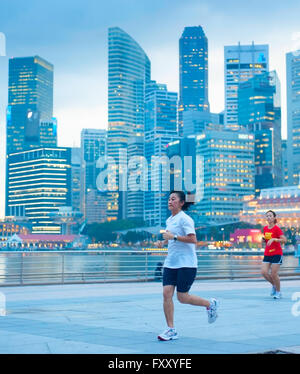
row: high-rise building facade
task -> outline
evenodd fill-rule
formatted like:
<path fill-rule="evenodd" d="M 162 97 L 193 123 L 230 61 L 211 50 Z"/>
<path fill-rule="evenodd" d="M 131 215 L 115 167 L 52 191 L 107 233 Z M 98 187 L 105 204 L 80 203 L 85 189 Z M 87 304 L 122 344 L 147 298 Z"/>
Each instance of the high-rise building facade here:
<path fill-rule="evenodd" d="M 269 73 L 265 72 L 255 76 L 245 82 L 240 83 L 238 91 L 238 119 L 239 125 L 246 127 L 249 132 L 253 132 L 255 137 L 255 194 L 259 195 L 261 189 L 262 189 L 282 186 L 282 163 L 281 140 L 281 117 L 280 94 L 280 84 L 275 71 Z"/>
<path fill-rule="evenodd" d="M 28 217 L 32 225 L 32 229 L 33 233 L 60 233 L 61 228 L 59 224 L 54 222 L 54 217 L 61 206 L 71 206 L 71 148 L 54 147 L 50 148 L 40 148 L 9 154 L 7 157 L 7 182 L 6 216 Z"/>
<path fill-rule="evenodd" d="M 168 214 L 167 207 L 167 199 L 169 191 L 170 166 L 168 161 L 167 152 L 168 144 L 172 141 L 179 139 L 177 128 L 177 103 L 178 97 L 177 93 L 168 91 L 166 84 L 159 84 L 152 80 L 146 91 L 145 114 L 144 154 L 148 167 L 148 186 L 144 199 L 144 220 L 151 225 L 164 225 Z"/>
<path fill-rule="evenodd" d="M 171 163 L 170 190 L 181 190 L 185 192 L 187 196 L 196 194 L 196 169 L 197 169 L 195 148 L 196 142 L 196 137 L 191 135 L 187 137 L 182 138 L 169 143 L 167 149 L 167 155 L 170 160 L 174 159 L 174 164 Z"/>
<path fill-rule="evenodd" d="M 71 203 L 72 211 L 76 212 L 80 212 L 81 210 L 81 171 L 82 167 L 81 162 L 81 148 L 79 147 L 75 147 L 71 148 Z"/>
<path fill-rule="evenodd" d="M 126 213 L 126 218 L 133 220 L 144 221 L 144 196 L 145 182 L 147 167 L 145 164 L 144 151 L 144 137 L 137 136 L 129 139 L 128 146 L 128 153 L 127 151 L 128 159 L 128 184 L 127 188 L 128 188 L 126 199 L 126 204 L 127 208 Z"/>
<path fill-rule="evenodd" d="M 254 42 L 250 45 L 241 45 L 240 43 L 236 46 L 224 46 L 224 64 L 225 108 L 225 123 L 226 127 L 236 130 L 239 130 L 238 115 L 238 90 L 240 83 L 247 81 L 255 75 L 260 74 L 269 70 L 268 45 L 255 45 Z"/>
<path fill-rule="evenodd" d="M 212 225 L 223 224 L 238 221 L 240 212 L 243 205 L 243 196 L 254 195 L 254 135 L 247 132 L 224 130 L 220 127 L 216 126 L 211 129 L 207 128 L 203 134 L 196 136 L 196 156 L 201 157 L 203 161 L 203 194 L 196 198 L 195 204 L 192 209 L 196 225 Z"/>
<path fill-rule="evenodd" d="M 183 135 L 183 111 L 209 111 L 208 90 L 208 41 L 203 29 L 200 25 L 195 27 L 185 27 L 179 42 L 179 100 L 178 115 L 179 135 Z"/>
<path fill-rule="evenodd" d="M 123 178 L 122 174 L 123 170 L 119 165 L 127 163 L 127 148 L 129 138 L 133 136 L 144 136 L 144 116 L 145 86 L 150 80 L 150 61 L 146 54 L 137 42 L 129 35 L 118 27 L 109 28 L 108 35 L 108 122 L 107 145 L 107 152 L 108 156 L 113 157 L 117 166 L 116 174 L 116 178 L 110 180 L 108 188 L 108 206 L 107 213 L 108 219 L 126 218 L 126 192 L 123 188 L 119 188 L 119 180 Z"/>
<path fill-rule="evenodd" d="M 197 135 L 203 132 L 206 126 L 212 124 L 219 124 L 219 125 L 223 124 L 223 118 L 222 114 L 216 113 L 196 111 L 183 111 L 183 121 L 184 125 L 183 130 L 183 137 L 187 137 L 193 135 Z"/>
<path fill-rule="evenodd" d="M 287 141 L 288 140 L 284 139 L 282 141 L 282 170 L 283 186 L 287 186 L 289 185 L 288 178 L 288 164 L 287 147 Z"/>
<path fill-rule="evenodd" d="M 100 222 L 104 221 L 106 218 L 106 191 L 99 191 L 97 187 L 97 177 L 100 171 L 96 164 L 99 158 L 104 158 L 107 151 L 107 131 L 100 129 L 83 129 L 81 132 L 81 161 L 82 165 L 81 180 L 81 202 L 82 206 L 81 210 L 87 223 Z"/>
<path fill-rule="evenodd" d="M 39 145 L 42 147 L 56 147 L 57 145 L 57 122 L 56 118 L 52 118 L 51 121 L 41 121 L 39 125 Z"/>
<path fill-rule="evenodd" d="M 38 56 L 31 57 L 11 58 L 9 61 L 9 78 L 8 97 L 7 120 L 7 133 L 6 154 L 17 152 L 33 147 L 40 146 L 39 141 L 39 125 L 40 121 L 51 121 L 53 114 L 53 65 L 45 60 Z"/>
<path fill-rule="evenodd" d="M 300 175 L 300 50 L 286 54 L 286 74 L 287 96 L 287 146 L 288 168 L 288 177 L 289 185 L 299 185 Z"/>

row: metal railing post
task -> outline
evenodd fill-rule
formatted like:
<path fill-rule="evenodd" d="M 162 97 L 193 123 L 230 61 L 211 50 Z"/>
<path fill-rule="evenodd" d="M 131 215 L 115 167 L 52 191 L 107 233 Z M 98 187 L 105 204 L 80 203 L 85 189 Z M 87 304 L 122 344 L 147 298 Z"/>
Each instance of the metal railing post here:
<path fill-rule="evenodd" d="M 62 284 L 64 284 L 64 253 L 62 253 Z"/>
<path fill-rule="evenodd" d="M 146 251 L 145 269 L 145 280 L 148 281 L 148 254 Z"/>
<path fill-rule="evenodd" d="M 23 252 L 21 255 L 21 262 L 20 277 L 20 284 L 23 285 Z"/>
<path fill-rule="evenodd" d="M 105 252 L 103 252 L 103 267 L 104 271 L 103 273 L 104 279 L 104 283 L 106 280 L 106 269 L 105 256 Z"/>
<path fill-rule="evenodd" d="M 232 256 L 233 256 L 231 252 L 229 255 L 230 271 L 230 279 L 233 280 L 234 278 L 233 263 Z"/>

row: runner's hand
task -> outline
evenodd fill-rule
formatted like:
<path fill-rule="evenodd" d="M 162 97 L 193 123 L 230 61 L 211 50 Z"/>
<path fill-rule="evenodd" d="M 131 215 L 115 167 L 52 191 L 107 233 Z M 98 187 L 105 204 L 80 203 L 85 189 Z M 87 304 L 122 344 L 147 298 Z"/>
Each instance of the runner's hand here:
<path fill-rule="evenodd" d="M 172 240 L 174 238 L 174 234 L 170 233 L 172 232 L 167 231 L 163 234 L 163 238 L 166 240 Z"/>
<path fill-rule="evenodd" d="M 275 238 L 270 239 L 268 240 L 266 245 L 269 246 L 275 241 Z"/>

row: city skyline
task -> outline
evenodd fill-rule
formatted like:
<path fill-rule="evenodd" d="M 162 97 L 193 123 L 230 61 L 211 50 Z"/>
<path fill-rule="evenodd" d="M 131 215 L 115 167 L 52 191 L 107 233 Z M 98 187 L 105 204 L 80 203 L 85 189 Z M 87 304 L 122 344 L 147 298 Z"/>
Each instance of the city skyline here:
<path fill-rule="evenodd" d="M 152 74 L 155 79 L 168 85 L 168 89 L 178 92 L 179 74 L 178 42 L 184 27 L 199 25 L 203 27 L 208 39 L 209 61 L 209 100 L 212 112 L 221 112 L 224 108 L 224 45 L 261 43 L 270 45 L 270 70 L 276 69 L 280 78 L 282 90 L 282 125 L 284 139 L 286 135 L 286 116 L 285 53 L 299 48 L 299 42 L 291 39 L 298 33 L 296 18 L 297 11 L 300 7 L 295 1 L 290 1 L 290 8 L 282 4 L 274 4 L 269 1 L 264 1 L 264 6 L 257 9 L 252 4 L 241 7 L 240 2 L 230 1 L 225 5 L 219 1 L 205 2 L 199 4 L 195 1 L 183 1 L 143 2 L 131 1 L 128 7 L 118 1 L 113 1 L 110 5 L 89 0 L 88 7 L 83 8 L 83 1 L 69 2 L 69 7 L 56 1 L 52 2 L 48 21 L 49 27 L 44 28 L 42 10 L 44 6 L 33 0 L 21 7 L 20 2 L 14 1 L 4 5 L 0 17 L 2 31 L 6 37 L 6 56 L 0 57 L 0 82 L 1 168 L 4 164 L 3 143 L 5 123 L 5 111 L 7 104 L 7 85 L 8 59 L 13 56 L 20 57 L 38 55 L 52 63 L 55 67 L 54 86 L 54 114 L 58 123 L 58 146 L 78 146 L 80 142 L 80 133 L 82 128 L 92 128 L 107 129 L 107 39 L 108 27 L 116 25 L 122 28 L 135 38 L 149 56 L 152 64 Z M 0 201 L 0 218 L 3 214 L 3 202 Z M 278 32 L 277 24 L 279 20 L 283 26 Z M 67 135 L 71 127 L 74 138 Z M 17 22 L 22 23 L 22 34 L 19 26 L 15 26 Z M 174 21 L 175 14 L 182 15 Z M 36 33 L 37 25 L 42 32 Z M 240 16 L 247 13 L 247 19 Z M 110 15 L 102 22 L 104 15 Z M 114 13 L 113 9 L 117 6 L 118 11 Z M 59 4 L 60 12 L 56 14 Z M 65 17 L 67 11 L 71 16 Z M 0 191 L 2 200 L 4 192 Z M 136 22 L 136 15 L 140 16 Z"/>

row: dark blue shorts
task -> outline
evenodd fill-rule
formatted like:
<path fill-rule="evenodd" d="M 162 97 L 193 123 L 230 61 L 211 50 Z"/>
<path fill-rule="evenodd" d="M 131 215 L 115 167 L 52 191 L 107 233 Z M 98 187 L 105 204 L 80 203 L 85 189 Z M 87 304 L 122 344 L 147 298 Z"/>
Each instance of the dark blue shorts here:
<path fill-rule="evenodd" d="M 279 264 L 281 265 L 282 263 L 282 257 L 284 256 L 280 255 L 273 255 L 269 256 L 264 256 L 263 261 L 264 263 Z"/>
<path fill-rule="evenodd" d="M 189 291 L 195 279 L 197 271 L 197 268 L 189 268 L 187 267 L 175 269 L 164 267 L 163 270 L 163 286 L 171 285 L 176 286 L 177 290 L 177 292 L 180 292 L 185 293 Z"/>

